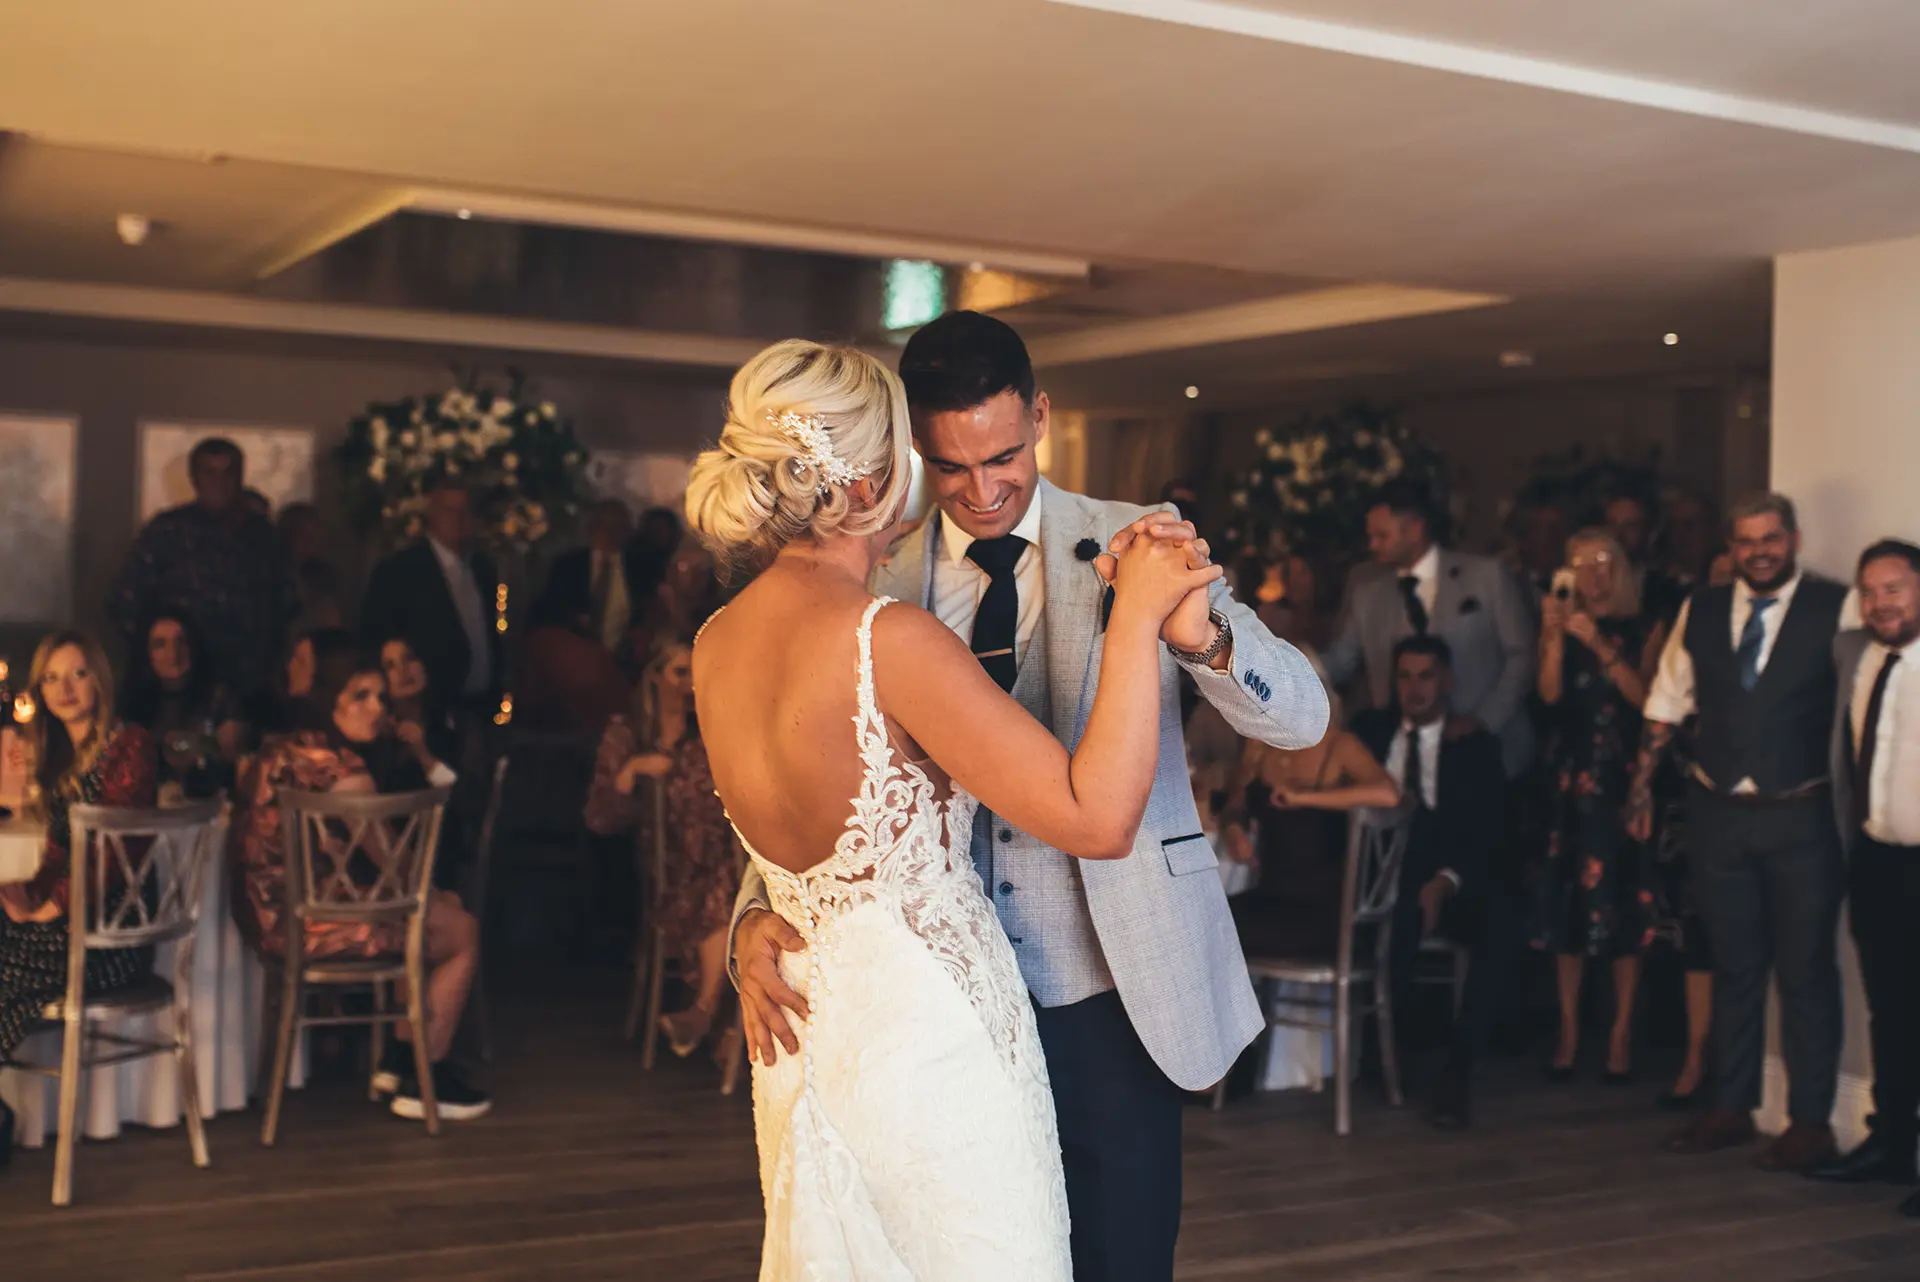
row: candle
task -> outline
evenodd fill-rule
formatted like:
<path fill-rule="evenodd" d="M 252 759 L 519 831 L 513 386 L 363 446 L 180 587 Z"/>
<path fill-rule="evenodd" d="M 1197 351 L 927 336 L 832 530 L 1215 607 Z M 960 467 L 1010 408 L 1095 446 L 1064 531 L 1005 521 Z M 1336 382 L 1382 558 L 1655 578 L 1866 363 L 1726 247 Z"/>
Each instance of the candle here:
<path fill-rule="evenodd" d="M 511 722 L 513 706 L 512 694 L 508 693 L 502 696 L 499 710 L 494 719 L 495 725 L 506 726 Z"/>

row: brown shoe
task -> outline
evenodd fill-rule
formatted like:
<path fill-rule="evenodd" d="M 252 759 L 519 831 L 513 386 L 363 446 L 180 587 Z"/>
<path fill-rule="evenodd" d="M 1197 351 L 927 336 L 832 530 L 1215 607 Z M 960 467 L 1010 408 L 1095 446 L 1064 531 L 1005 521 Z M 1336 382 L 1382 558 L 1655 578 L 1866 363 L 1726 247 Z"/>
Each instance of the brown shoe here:
<path fill-rule="evenodd" d="M 1830 1126 L 1804 1124 L 1796 1122 L 1760 1155 L 1758 1164 L 1762 1170 L 1802 1173 L 1831 1160 L 1837 1151 Z"/>
<path fill-rule="evenodd" d="M 1710 1153 L 1745 1144 L 1755 1139 L 1756 1132 L 1750 1115 L 1743 1112 L 1715 1109 L 1709 1111 L 1665 1141 L 1665 1148 L 1670 1152 L 1689 1155 Z"/>

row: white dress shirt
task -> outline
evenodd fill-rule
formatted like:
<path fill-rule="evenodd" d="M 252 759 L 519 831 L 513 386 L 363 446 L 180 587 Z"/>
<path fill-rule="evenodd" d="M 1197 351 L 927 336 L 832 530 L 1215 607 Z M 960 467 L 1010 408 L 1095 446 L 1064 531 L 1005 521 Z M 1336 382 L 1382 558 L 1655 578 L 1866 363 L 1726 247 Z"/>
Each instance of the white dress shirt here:
<path fill-rule="evenodd" d="M 1410 573 L 1416 580 L 1416 595 L 1431 621 L 1437 604 L 1440 551 L 1438 544 L 1433 544 L 1411 568 L 1399 577 L 1403 578 Z"/>
<path fill-rule="evenodd" d="M 1396 785 L 1404 786 L 1409 737 L 1419 735 L 1420 777 L 1417 782 L 1421 802 L 1429 809 L 1437 810 L 1439 802 L 1438 769 L 1446 720 L 1442 718 L 1421 726 L 1403 721 L 1390 746 L 1384 768 Z M 1457 892 L 1461 885 L 1461 877 L 1452 868 L 1442 868 L 1438 872 L 1452 881 Z"/>
<path fill-rule="evenodd" d="M 1900 661 L 1890 673 L 1878 723 L 1869 788 L 1869 816 L 1863 816 L 1866 836 L 1888 845 L 1920 846 L 1920 678 L 1910 671 L 1920 660 L 1920 641 L 1900 647 Z M 1870 643 L 1861 660 L 1852 689 L 1850 726 L 1856 762 L 1860 759 L 1862 735 L 1872 691 L 1881 670 L 1893 651 L 1876 641 Z"/>
<path fill-rule="evenodd" d="M 609 574 L 608 591 L 599 639 L 604 648 L 611 652 L 617 652 L 625 638 L 631 615 L 631 606 L 625 574 L 624 558 L 617 552 L 607 552 L 596 549 L 590 552 L 589 600 L 602 573 Z"/>
<path fill-rule="evenodd" d="M 471 658 L 463 693 L 480 694 L 489 691 L 491 679 L 491 652 L 486 610 L 468 558 L 445 547 L 436 539 L 429 537 L 428 541 L 444 575 L 470 649 Z"/>
<path fill-rule="evenodd" d="M 987 573 L 966 557 L 975 539 L 950 520 L 939 521 L 938 540 L 933 569 L 932 600 L 934 614 L 963 640 L 970 643 L 977 610 L 991 580 Z M 1028 545 L 1016 563 L 1015 576 L 1018 599 L 1015 647 L 1016 669 L 1024 660 L 1027 648 L 1037 628 L 1045 606 L 1045 575 L 1039 543 L 1043 493 L 1036 488 L 1030 507 L 1011 533 L 1026 540 Z"/>

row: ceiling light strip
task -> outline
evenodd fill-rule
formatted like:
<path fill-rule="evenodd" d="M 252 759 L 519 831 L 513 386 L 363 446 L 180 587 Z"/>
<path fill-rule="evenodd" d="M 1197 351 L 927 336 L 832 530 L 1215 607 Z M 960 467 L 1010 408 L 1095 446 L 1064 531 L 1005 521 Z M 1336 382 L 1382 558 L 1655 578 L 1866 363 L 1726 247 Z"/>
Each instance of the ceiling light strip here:
<path fill-rule="evenodd" d="M 941 242 L 914 237 L 783 224 L 703 214 L 642 209 L 552 198 L 434 188 L 414 191 L 406 207 L 418 212 L 457 216 L 466 210 L 472 217 L 678 239 L 721 242 L 858 257 L 924 260 L 953 264 L 983 264 L 1014 272 L 1083 279 L 1091 272 L 1088 260 L 1053 254 Z"/>
<path fill-rule="evenodd" d="M 1057 4 L 1137 17 L 1596 99 L 1920 154 L 1920 127 L 1722 92 L 1678 82 L 1664 81 L 1451 42 L 1302 17 L 1215 0 L 1051 0 Z"/>
<path fill-rule="evenodd" d="M 1189 349 L 1503 304 L 1511 300 L 1499 295 L 1368 283 L 1326 288 L 1168 316 L 1116 323 L 1039 337 L 1029 343 L 1035 365 L 1062 366 L 1163 351 Z"/>

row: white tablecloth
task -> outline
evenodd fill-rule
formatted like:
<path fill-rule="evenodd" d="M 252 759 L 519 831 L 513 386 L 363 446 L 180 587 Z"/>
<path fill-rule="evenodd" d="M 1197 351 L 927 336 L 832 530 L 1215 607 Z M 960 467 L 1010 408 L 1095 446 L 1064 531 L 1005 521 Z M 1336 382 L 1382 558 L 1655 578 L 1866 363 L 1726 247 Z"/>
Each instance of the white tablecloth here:
<path fill-rule="evenodd" d="M 264 972 L 257 958 L 245 948 L 229 910 L 228 865 L 223 851 L 217 854 L 205 880 L 190 987 L 202 1115 L 246 1109 L 257 1070 Z M 96 1069 L 88 1073 L 81 1104 L 84 1134 L 92 1140 L 117 1137 L 122 1123 L 168 1128 L 182 1122 L 176 1057 L 162 1055 Z M 49 1139 L 57 1122 L 57 1079 L 0 1069 L 0 1094 L 18 1113 L 16 1140 L 24 1147 L 38 1147 Z M 17 1058 L 51 1066 L 59 1064 L 61 1041 L 58 1029 L 30 1035 L 16 1052 Z M 126 1018 L 104 1027 L 138 1037 L 163 1038 L 173 1028 L 171 1011 Z M 158 949 L 156 972 L 172 980 L 174 945 Z M 295 1057 L 291 1082 L 298 1087 L 304 1078 L 304 1054 Z"/>

